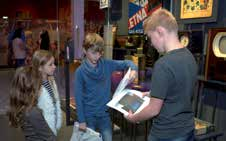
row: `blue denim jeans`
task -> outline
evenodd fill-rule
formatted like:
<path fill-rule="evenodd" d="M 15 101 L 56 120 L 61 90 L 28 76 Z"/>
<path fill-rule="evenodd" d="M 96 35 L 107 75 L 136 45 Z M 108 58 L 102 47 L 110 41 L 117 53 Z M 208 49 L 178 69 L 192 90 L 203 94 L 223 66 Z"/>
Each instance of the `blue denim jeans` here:
<path fill-rule="evenodd" d="M 190 132 L 183 136 L 174 138 L 160 138 L 150 135 L 149 134 L 148 141 L 194 141 L 194 131 L 193 131 L 191 132 Z"/>
<path fill-rule="evenodd" d="M 112 141 L 112 132 L 111 121 L 109 116 L 99 117 L 100 116 L 96 116 L 92 117 L 86 118 L 87 127 L 88 127 L 94 130 L 98 130 L 100 133 L 102 137 L 103 141 Z"/>

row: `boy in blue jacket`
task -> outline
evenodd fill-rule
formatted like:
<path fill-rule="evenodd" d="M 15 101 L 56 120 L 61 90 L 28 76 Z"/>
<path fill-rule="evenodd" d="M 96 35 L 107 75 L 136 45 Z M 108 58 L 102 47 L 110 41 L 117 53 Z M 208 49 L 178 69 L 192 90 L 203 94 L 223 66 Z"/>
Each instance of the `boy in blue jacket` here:
<path fill-rule="evenodd" d="M 78 68 L 75 73 L 75 98 L 77 113 L 79 124 L 79 129 L 85 131 L 87 127 L 88 127 L 94 130 L 98 129 L 102 136 L 104 141 L 112 141 L 112 130 L 110 116 L 106 104 L 110 101 L 111 97 L 111 76 L 114 71 L 121 70 L 126 70 L 130 67 L 132 71 L 131 72 L 130 77 L 131 81 L 137 77 L 137 67 L 132 61 L 124 60 L 123 61 L 109 60 L 102 58 L 104 47 L 104 41 L 98 34 L 94 33 L 88 33 L 85 38 L 83 46 L 85 57 L 82 63 Z"/>

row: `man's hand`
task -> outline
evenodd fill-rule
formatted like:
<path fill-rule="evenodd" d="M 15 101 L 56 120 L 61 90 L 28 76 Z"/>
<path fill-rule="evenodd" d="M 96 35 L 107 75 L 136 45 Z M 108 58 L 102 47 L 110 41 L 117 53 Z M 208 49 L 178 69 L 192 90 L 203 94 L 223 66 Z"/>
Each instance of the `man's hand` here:
<path fill-rule="evenodd" d="M 85 132 L 87 127 L 85 122 L 83 123 L 79 123 L 79 130 L 84 131 Z"/>

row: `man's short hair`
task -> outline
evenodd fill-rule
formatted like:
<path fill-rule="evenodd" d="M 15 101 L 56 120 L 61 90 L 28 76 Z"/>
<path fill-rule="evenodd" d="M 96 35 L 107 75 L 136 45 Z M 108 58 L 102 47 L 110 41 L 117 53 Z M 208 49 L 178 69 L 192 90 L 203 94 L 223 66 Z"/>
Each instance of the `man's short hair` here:
<path fill-rule="evenodd" d="M 164 9 L 159 9 L 154 12 L 145 20 L 143 25 L 145 33 L 148 33 L 146 32 L 150 30 L 154 30 L 157 28 L 155 27 L 161 26 L 168 30 L 170 32 L 176 32 L 177 34 L 178 30 L 178 26 L 177 22 L 175 18 L 168 10 Z"/>
<path fill-rule="evenodd" d="M 87 51 L 89 49 L 91 49 L 95 51 L 96 52 L 103 52 L 104 48 L 104 42 L 103 38 L 99 35 L 95 33 L 87 33 L 87 36 L 86 34 L 85 39 L 83 44 L 83 48 Z"/>

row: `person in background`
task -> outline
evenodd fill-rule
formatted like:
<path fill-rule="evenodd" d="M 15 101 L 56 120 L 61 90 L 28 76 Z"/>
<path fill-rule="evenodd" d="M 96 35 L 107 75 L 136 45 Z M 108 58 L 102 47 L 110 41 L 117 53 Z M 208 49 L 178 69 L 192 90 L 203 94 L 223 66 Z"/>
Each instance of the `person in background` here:
<path fill-rule="evenodd" d="M 49 34 L 47 30 L 43 30 L 40 35 L 40 40 L 41 38 L 40 43 L 40 49 L 45 50 L 49 50 L 50 46 L 50 41 Z"/>
<path fill-rule="evenodd" d="M 33 76 L 32 67 L 28 66 L 24 66 L 17 69 L 15 73 L 14 77 L 12 81 L 10 93 L 10 104 L 8 114 L 10 125 L 14 127 L 20 127 L 22 130 L 24 134 L 25 138 L 26 141 L 54 141 L 56 140 L 55 136 L 49 127 L 44 118 L 42 114 L 42 112 L 40 108 L 38 108 L 37 104 L 39 96 L 39 89 L 35 86 L 37 85 L 33 78 Z"/>
<path fill-rule="evenodd" d="M 24 65 L 25 63 L 26 52 L 25 41 L 25 35 L 23 29 L 23 25 L 20 21 L 16 23 L 16 25 L 15 29 L 11 32 L 10 33 L 8 37 L 9 46 L 8 51 L 8 64 L 11 65 L 15 65 L 16 68 Z"/>
<path fill-rule="evenodd" d="M 13 41 L 13 54 L 15 61 L 15 67 L 17 68 L 25 65 L 25 60 L 27 56 L 27 53 L 25 44 L 22 40 L 21 38 L 15 38 Z"/>
<path fill-rule="evenodd" d="M 131 72 L 130 77 L 131 81 L 137 77 L 137 68 L 131 61 L 125 60 L 123 61 L 109 60 L 102 58 L 104 47 L 104 40 L 98 34 L 94 33 L 87 33 L 84 41 L 83 48 L 84 53 L 85 57 L 81 65 L 77 69 L 75 73 L 75 82 L 74 86 L 75 92 L 75 99 L 78 119 L 79 125 L 79 129 L 85 131 L 87 127 L 88 127 L 94 130 L 98 130 L 101 134 L 104 141 L 112 141 L 112 130 L 110 117 L 107 105 L 106 104 L 110 101 L 111 95 L 111 76 L 114 71 L 121 70 L 125 70 L 131 68 Z"/>
<path fill-rule="evenodd" d="M 148 139 L 150 141 L 194 141 L 194 117 L 191 100 L 193 94 L 196 81 L 197 77 L 197 65 L 195 60 L 192 54 L 188 49 L 183 47 L 180 42 L 178 38 L 178 26 L 175 17 L 168 11 L 164 9 L 161 9 L 154 12 L 144 23 L 144 29 L 147 35 L 150 39 L 155 49 L 160 53 L 165 53 L 162 57 L 158 59 L 154 66 L 152 75 L 151 84 L 150 100 L 149 105 L 140 112 L 136 114 L 131 113 L 127 116 L 124 117 L 132 122 L 139 122 L 144 120 L 153 119 L 153 121 Z"/>
<path fill-rule="evenodd" d="M 13 28 L 13 30 L 9 33 L 8 40 L 10 42 L 14 41 L 12 40 L 16 38 L 21 38 L 24 43 L 26 40 L 25 34 L 24 31 L 24 25 L 21 21 L 17 21 L 16 24 L 15 28 Z"/>

